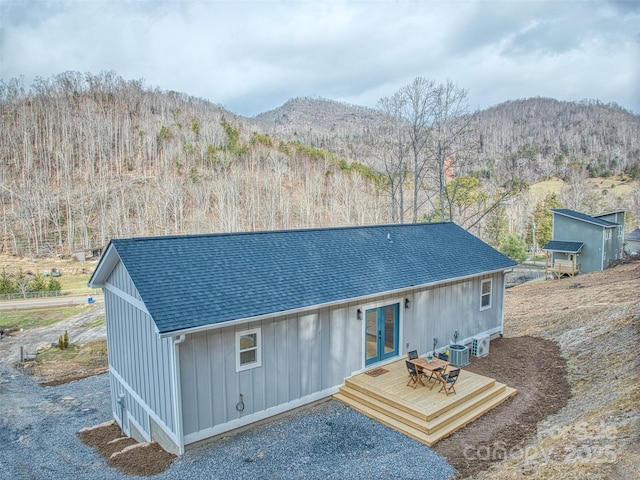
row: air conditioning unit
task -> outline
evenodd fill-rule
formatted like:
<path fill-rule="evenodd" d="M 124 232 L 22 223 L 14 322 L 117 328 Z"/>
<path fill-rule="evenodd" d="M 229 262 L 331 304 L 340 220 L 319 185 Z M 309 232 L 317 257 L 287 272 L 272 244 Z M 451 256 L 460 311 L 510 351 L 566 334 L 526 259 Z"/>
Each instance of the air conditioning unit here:
<path fill-rule="evenodd" d="M 472 349 L 472 355 L 476 357 L 486 357 L 489 353 L 490 338 L 489 335 L 483 335 L 481 336 L 477 336 L 473 338 Z"/>
<path fill-rule="evenodd" d="M 454 344 L 449 346 L 450 355 L 449 362 L 457 367 L 465 366 L 470 363 L 469 356 L 469 348 L 463 345 L 458 345 Z"/>

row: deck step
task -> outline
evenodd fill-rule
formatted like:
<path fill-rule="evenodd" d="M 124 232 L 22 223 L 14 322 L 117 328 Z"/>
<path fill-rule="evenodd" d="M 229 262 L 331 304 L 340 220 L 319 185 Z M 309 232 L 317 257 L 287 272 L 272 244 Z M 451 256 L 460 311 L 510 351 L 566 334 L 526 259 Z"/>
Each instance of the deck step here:
<path fill-rule="evenodd" d="M 450 409 L 443 410 L 441 414 L 429 420 L 425 420 L 418 412 L 411 413 L 399 408 L 394 407 L 392 403 L 388 401 L 382 401 L 374 397 L 369 396 L 365 393 L 351 388 L 347 386 L 341 388 L 340 393 L 351 398 L 356 401 L 412 427 L 423 431 L 426 433 L 431 433 L 451 422 L 469 411 L 499 395 L 505 390 L 506 386 L 500 383 L 495 383 L 491 388 L 480 391 L 479 394 L 467 397 L 463 402 Z"/>
<path fill-rule="evenodd" d="M 360 384 L 350 379 L 345 380 L 345 385 L 341 388 L 351 392 L 358 392 L 370 399 L 377 399 L 376 403 L 380 408 L 384 408 L 384 404 L 388 405 L 393 409 L 401 410 L 424 421 L 428 422 L 440 417 L 448 410 L 453 410 L 458 413 L 461 411 L 457 407 L 464 406 L 469 400 L 469 398 L 477 398 L 482 399 L 487 391 L 492 391 L 497 384 L 494 379 L 484 378 L 485 381 L 475 386 L 463 395 L 449 395 L 448 400 L 441 405 L 436 409 L 431 411 L 416 409 L 416 405 L 402 396 L 389 395 L 389 392 L 378 390 L 370 386 Z M 445 393 L 437 393 L 440 385 L 435 385 L 432 389 L 430 383 L 425 387 L 419 387 L 415 391 L 419 394 L 426 393 L 425 388 L 438 397 L 444 398 Z M 489 392 L 489 395 L 496 394 L 495 389 L 493 393 Z"/>
<path fill-rule="evenodd" d="M 494 386 L 481 392 L 477 395 L 470 396 L 463 402 L 444 412 L 430 421 L 421 420 L 418 416 L 406 412 L 402 409 L 396 408 L 387 403 L 345 386 L 333 397 L 340 400 L 366 415 L 428 446 L 432 446 L 438 441 L 464 427 L 517 393 L 515 389 L 496 382 Z"/>
<path fill-rule="evenodd" d="M 475 408 L 457 417 L 452 421 L 446 424 L 441 428 L 435 431 L 430 437 L 431 445 L 435 444 L 438 441 L 449 436 L 498 406 L 513 396 L 518 392 L 514 388 L 506 387 L 499 395 L 494 397 Z"/>
<path fill-rule="evenodd" d="M 387 402 L 382 401 L 364 393 L 346 386 L 341 388 L 339 394 L 350 399 L 349 405 L 359 404 L 392 418 L 404 424 L 426 432 L 426 420 L 417 416 L 417 414 L 394 406 Z"/>
<path fill-rule="evenodd" d="M 466 398 L 464 402 L 436 417 L 429 422 L 431 427 L 430 431 L 436 431 L 457 420 L 471 411 L 480 409 L 483 415 L 487 411 L 484 407 L 490 404 L 493 399 L 503 394 L 508 387 L 504 384 L 496 382 L 492 387 L 481 391 L 477 394 Z"/>
<path fill-rule="evenodd" d="M 351 398 L 340 393 L 336 393 L 333 397 L 341 401 L 367 416 L 424 444 L 431 447 L 433 443 L 429 443 L 428 434 L 427 434 L 420 430 L 412 427 L 396 419 L 363 404 Z"/>

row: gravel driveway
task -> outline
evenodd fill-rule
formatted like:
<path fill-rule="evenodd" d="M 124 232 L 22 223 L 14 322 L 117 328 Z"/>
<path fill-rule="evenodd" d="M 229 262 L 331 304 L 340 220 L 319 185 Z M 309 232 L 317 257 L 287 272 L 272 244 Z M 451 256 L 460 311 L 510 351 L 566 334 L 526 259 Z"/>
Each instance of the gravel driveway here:
<path fill-rule="evenodd" d="M 292 414 L 187 452 L 183 457 L 176 459 L 168 470 L 152 478 L 165 479 L 368 479 L 444 479 L 452 477 L 455 471 L 444 459 L 425 446 L 370 419 L 332 399 Z M 98 424 L 111 419 L 107 374 L 101 375 L 55 387 L 41 387 L 30 378 L 0 364 L 0 478 L 23 479 L 121 479 L 127 477 L 107 464 L 94 450 L 78 440 L 76 434 L 81 428 Z"/>

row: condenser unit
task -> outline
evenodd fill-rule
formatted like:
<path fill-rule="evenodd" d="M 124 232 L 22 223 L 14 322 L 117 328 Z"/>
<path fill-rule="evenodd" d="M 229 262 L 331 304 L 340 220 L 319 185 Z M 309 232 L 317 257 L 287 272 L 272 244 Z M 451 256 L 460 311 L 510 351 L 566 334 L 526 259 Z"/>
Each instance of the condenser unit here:
<path fill-rule="evenodd" d="M 469 356 L 469 348 L 463 345 L 458 345 L 454 344 L 449 346 L 450 355 L 449 362 L 453 365 L 457 367 L 465 366 L 470 363 Z"/>
<path fill-rule="evenodd" d="M 481 336 L 477 336 L 473 338 L 472 349 L 472 355 L 476 357 L 483 357 L 488 355 L 489 353 L 490 338 L 489 335 L 483 335 Z"/>

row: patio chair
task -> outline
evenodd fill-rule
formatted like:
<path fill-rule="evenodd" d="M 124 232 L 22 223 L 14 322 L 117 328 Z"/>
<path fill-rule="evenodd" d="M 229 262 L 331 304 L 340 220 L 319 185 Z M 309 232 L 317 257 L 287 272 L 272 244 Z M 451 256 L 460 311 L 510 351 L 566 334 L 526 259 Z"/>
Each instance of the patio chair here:
<path fill-rule="evenodd" d="M 439 359 L 445 361 L 449 361 L 449 356 L 447 354 L 443 353 L 438 353 L 437 355 Z"/>
<path fill-rule="evenodd" d="M 434 382 L 432 386 L 431 385 L 431 390 L 437 384 L 438 384 L 439 377 L 442 375 L 446 375 L 446 371 L 447 367 L 446 365 L 443 366 L 435 369 L 431 371 L 429 376 L 428 381 L 434 380 Z"/>
<path fill-rule="evenodd" d="M 438 392 L 444 391 L 447 396 L 451 392 L 456 393 L 455 388 L 455 384 L 459 376 L 460 369 L 455 369 L 446 374 L 441 374 L 438 378 L 442 385 Z"/>
<path fill-rule="evenodd" d="M 417 350 L 413 350 L 406 353 L 408 354 L 408 358 L 409 360 L 413 360 L 418 358 L 418 354 Z"/>
<path fill-rule="evenodd" d="M 425 386 L 422 380 L 425 376 L 424 372 L 420 371 L 411 361 L 406 360 L 406 365 L 409 375 L 409 380 L 407 386 L 411 386 L 415 389 L 419 383 Z"/>

